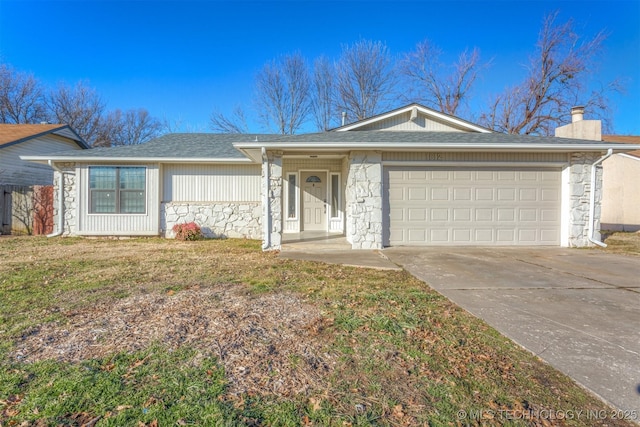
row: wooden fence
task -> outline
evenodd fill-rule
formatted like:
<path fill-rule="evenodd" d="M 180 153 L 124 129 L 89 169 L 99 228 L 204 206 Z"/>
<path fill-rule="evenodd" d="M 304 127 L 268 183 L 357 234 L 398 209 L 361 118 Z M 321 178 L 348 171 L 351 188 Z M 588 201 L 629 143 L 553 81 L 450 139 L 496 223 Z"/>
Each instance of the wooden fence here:
<path fill-rule="evenodd" d="M 53 230 L 53 186 L 22 186 L 0 185 L 0 234 L 50 234 Z"/>

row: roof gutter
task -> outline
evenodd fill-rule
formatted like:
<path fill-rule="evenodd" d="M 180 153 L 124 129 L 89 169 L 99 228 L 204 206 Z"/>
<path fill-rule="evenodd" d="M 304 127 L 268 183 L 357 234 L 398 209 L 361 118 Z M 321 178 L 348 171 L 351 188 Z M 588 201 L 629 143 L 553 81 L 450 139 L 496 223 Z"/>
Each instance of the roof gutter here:
<path fill-rule="evenodd" d="M 553 143 L 541 144 L 515 143 L 497 143 L 491 144 L 469 143 L 411 143 L 381 142 L 361 143 L 357 144 L 341 142 L 312 142 L 308 143 L 269 143 L 269 149 L 282 150 L 315 151 L 331 151 L 338 149 L 343 151 L 356 150 L 371 150 L 375 149 L 395 151 L 436 151 L 440 150 L 455 151 L 483 151 L 544 152 L 570 152 L 583 151 L 594 152 L 612 149 L 618 152 L 626 152 L 640 149 L 640 145 L 622 144 L 574 144 Z M 259 149 L 263 147 L 254 143 L 237 143 L 233 146 L 242 151 L 250 149 Z"/>
<path fill-rule="evenodd" d="M 47 235 L 48 238 L 52 237 L 56 237 L 62 235 L 64 230 L 64 172 L 55 165 L 52 160 L 48 160 L 49 166 L 53 168 L 58 174 L 58 181 L 59 179 L 58 188 L 58 218 L 57 231 Z"/>
<path fill-rule="evenodd" d="M 263 242 L 262 249 L 265 250 L 269 249 L 271 245 L 270 233 L 271 229 L 269 196 L 269 166 L 268 157 L 266 151 L 266 147 L 261 146 L 262 163 L 264 171 L 262 204 L 264 209 L 263 220 Z"/>
<path fill-rule="evenodd" d="M 71 162 L 100 162 L 123 163 L 212 163 L 216 163 L 237 164 L 235 163 L 248 164 L 253 162 L 250 159 L 244 158 L 190 158 L 164 157 L 110 157 L 88 156 L 57 156 L 19 156 L 22 160 L 35 162 L 46 163 L 50 161 Z"/>
<path fill-rule="evenodd" d="M 591 167 L 590 188 L 589 214 L 588 235 L 588 240 L 593 243 L 601 247 L 607 247 L 607 245 L 603 242 L 594 238 L 595 203 L 596 183 L 596 167 L 605 160 L 610 157 L 613 153 L 613 149 L 609 148 L 606 154 L 594 162 Z"/>

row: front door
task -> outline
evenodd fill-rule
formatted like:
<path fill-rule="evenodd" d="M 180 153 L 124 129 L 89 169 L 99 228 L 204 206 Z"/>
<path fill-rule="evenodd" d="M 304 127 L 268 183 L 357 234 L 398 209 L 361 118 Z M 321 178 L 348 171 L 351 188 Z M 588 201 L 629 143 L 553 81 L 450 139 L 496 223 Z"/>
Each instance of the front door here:
<path fill-rule="evenodd" d="M 327 231 L 327 215 L 326 184 L 327 172 L 303 172 L 301 175 L 303 198 L 302 196 L 303 228 L 304 231 L 314 230 Z"/>

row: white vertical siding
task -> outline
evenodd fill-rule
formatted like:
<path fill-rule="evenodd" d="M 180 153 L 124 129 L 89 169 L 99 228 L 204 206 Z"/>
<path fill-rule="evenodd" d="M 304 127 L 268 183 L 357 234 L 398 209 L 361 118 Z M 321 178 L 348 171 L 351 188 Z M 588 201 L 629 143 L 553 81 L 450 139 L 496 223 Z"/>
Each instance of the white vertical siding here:
<path fill-rule="evenodd" d="M 295 172 L 301 170 L 326 170 L 332 172 L 340 172 L 342 167 L 342 159 L 285 159 L 283 162 L 283 169 L 284 173 L 291 172 Z"/>
<path fill-rule="evenodd" d="M 465 152 L 461 153 L 449 152 L 436 153 L 432 152 L 384 152 L 382 155 L 383 161 L 428 161 L 436 163 L 439 161 L 452 161 L 467 162 L 471 161 L 480 162 L 550 162 L 565 163 L 567 158 L 565 153 L 511 153 L 489 152 L 481 153 Z"/>
<path fill-rule="evenodd" d="M 464 130 L 454 127 L 449 124 L 431 118 L 427 118 L 424 114 L 419 114 L 415 121 L 410 120 L 410 112 L 408 112 L 403 114 L 391 117 L 354 130 L 355 132 L 360 130 L 365 131 L 375 130 L 388 131 L 420 131 L 443 132 L 464 132 Z"/>
<path fill-rule="evenodd" d="M 163 169 L 163 179 L 162 202 L 259 202 L 261 198 L 261 165 L 220 165 L 198 164 L 164 164 Z"/>
<path fill-rule="evenodd" d="M 65 151 L 82 149 L 75 142 L 53 135 L 46 135 L 13 145 L 0 148 L 0 184 L 25 185 L 53 185 L 53 169 L 47 165 L 29 162 L 21 160 L 19 156 L 24 155 L 41 155 Z"/>
<path fill-rule="evenodd" d="M 125 236 L 148 235 L 159 235 L 159 166 L 155 164 L 136 165 L 146 167 L 146 212 L 142 214 L 89 214 L 89 176 L 88 172 L 90 165 L 79 165 L 76 171 L 77 200 L 77 234 L 82 235 L 120 235 Z M 122 166 L 120 165 L 108 165 L 112 166 Z"/>

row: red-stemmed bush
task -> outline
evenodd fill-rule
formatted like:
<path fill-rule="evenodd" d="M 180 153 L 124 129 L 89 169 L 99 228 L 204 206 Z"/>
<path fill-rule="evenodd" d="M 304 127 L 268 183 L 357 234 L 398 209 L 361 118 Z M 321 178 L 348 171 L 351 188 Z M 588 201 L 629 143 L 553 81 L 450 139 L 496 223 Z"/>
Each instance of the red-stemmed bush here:
<path fill-rule="evenodd" d="M 204 237 L 199 226 L 194 222 L 188 222 L 190 223 L 175 224 L 172 229 L 175 234 L 175 238 L 178 240 L 187 241 L 193 241 L 202 239 Z"/>

